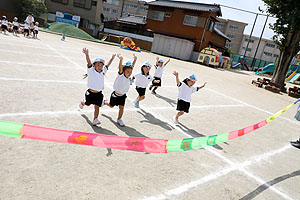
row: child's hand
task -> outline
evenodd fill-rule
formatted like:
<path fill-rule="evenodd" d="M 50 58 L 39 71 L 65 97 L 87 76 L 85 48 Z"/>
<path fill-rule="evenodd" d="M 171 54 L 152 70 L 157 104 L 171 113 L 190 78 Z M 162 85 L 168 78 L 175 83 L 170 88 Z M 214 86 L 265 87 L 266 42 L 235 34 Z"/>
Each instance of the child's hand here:
<path fill-rule="evenodd" d="M 157 62 L 159 59 L 159 57 L 156 57 Z"/>
<path fill-rule="evenodd" d="M 159 81 L 161 80 L 155 80 L 152 82 L 157 83 L 161 82 Z"/>
<path fill-rule="evenodd" d="M 137 57 L 134 53 L 133 56 L 134 60 L 137 60 Z"/>
<path fill-rule="evenodd" d="M 203 85 L 203 87 L 206 86 L 207 82 L 206 81 Z"/>
<path fill-rule="evenodd" d="M 116 54 L 112 54 L 112 58 L 113 60 L 116 56 Z"/>
<path fill-rule="evenodd" d="M 178 76 L 178 72 L 176 71 L 174 71 L 173 74 L 174 75 L 177 77 Z"/>
<path fill-rule="evenodd" d="M 121 60 L 123 60 L 123 57 L 119 54 L 117 54 L 117 57 Z"/>
<path fill-rule="evenodd" d="M 83 48 L 82 52 L 86 55 L 90 54 L 89 53 L 88 49 L 87 48 Z"/>

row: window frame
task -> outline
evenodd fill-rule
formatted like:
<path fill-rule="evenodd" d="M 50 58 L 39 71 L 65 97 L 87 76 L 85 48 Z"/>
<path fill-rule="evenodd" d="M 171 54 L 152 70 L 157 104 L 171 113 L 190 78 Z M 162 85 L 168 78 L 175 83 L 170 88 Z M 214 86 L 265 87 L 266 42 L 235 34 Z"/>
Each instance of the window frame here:
<path fill-rule="evenodd" d="M 187 26 L 191 26 L 196 27 L 198 23 L 198 16 L 189 15 L 185 15 L 184 17 L 183 24 Z M 186 18 L 188 17 L 195 18 L 196 19 L 196 23 L 194 24 L 190 24 L 186 23 Z"/>

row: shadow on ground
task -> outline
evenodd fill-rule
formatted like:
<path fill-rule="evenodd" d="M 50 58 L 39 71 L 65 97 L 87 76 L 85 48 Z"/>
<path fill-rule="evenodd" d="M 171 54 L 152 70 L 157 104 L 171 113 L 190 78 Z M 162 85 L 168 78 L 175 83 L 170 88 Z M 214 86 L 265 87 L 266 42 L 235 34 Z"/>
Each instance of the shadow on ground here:
<path fill-rule="evenodd" d="M 245 196 L 240 199 L 241 200 L 249 200 L 253 199 L 259 195 L 261 193 L 268 189 L 269 187 L 286 180 L 287 179 L 292 178 L 298 176 L 300 176 L 300 170 L 299 170 L 292 172 L 292 173 L 281 176 L 274 179 L 261 185 L 258 187 L 253 191 L 249 193 Z"/>
<path fill-rule="evenodd" d="M 139 113 L 146 119 L 144 120 L 139 121 L 142 123 L 148 123 L 154 125 L 159 126 L 166 130 L 170 131 L 174 129 L 174 128 L 167 123 L 160 120 L 154 116 L 150 113 L 145 111 L 146 110 L 140 109 L 142 111 L 136 111 Z"/>

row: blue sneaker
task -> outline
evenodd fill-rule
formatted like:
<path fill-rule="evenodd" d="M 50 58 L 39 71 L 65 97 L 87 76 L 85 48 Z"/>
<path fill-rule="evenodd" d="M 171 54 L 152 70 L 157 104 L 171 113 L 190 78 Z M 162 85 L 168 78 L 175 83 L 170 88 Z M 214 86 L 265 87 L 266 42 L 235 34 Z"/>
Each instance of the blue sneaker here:
<path fill-rule="evenodd" d="M 139 102 L 136 100 L 134 100 L 133 103 L 136 108 L 139 108 Z"/>

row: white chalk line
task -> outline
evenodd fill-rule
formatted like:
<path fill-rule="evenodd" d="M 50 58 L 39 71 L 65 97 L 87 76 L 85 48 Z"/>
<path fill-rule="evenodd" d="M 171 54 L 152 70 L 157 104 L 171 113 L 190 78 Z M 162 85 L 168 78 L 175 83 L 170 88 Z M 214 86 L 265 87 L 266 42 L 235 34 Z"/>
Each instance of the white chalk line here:
<path fill-rule="evenodd" d="M 38 53 L 26 52 L 16 51 L 10 50 L 0 49 L 0 51 L 5 52 L 7 52 L 17 54 L 25 54 L 33 56 L 38 56 L 51 57 L 55 57 L 53 58 L 57 57 L 61 57 L 62 56 L 49 55 Z M 83 60 L 83 58 L 73 57 L 72 58 L 72 59 L 81 60 Z"/>
<path fill-rule="evenodd" d="M 207 88 L 204 88 L 207 90 L 215 93 L 230 99 L 237 102 L 248 106 L 249 107 L 256 109 L 271 115 L 276 114 L 271 112 L 270 112 L 256 106 L 249 104 L 245 102 L 232 97 L 226 95 L 220 92 Z M 277 117 L 288 121 L 294 124 L 298 124 L 296 125 L 300 126 L 300 123 L 297 122 L 288 118 L 286 118 L 281 116 Z"/>
<path fill-rule="evenodd" d="M 0 63 L 11 64 L 13 64 L 15 67 L 19 65 L 24 65 L 28 66 L 41 67 L 45 69 L 45 67 L 50 68 L 59 68 L 74 69 L 78 69 L 74 67 L 70 67 L 62 65 L 53 65 L 55 64 L 51 65 L 43 64 L 34 63 L 20 62 L 8 61 L 4 61 L 0 60 Z M 0 67 L 2 66 L 1 64 Z"/>
<path fill-rule="evenodd" d="M 91 113 L 89 112 L 94 112 L 94 110 L 80 110 L 80 112 L 78 110 L 66 110 L 64 111 L 31 111 L 16 113 L 0 113 L 0 118 L 7 117 L 27 116 L 49 115 L 53 115 L 53 116 L 57 115 L 72 114 L 80 114 L 81 111 L 82 112 L 86 112 Z M 198 109 L 217 108 L 227 108 L 242 107 L 245 105 L 205 105 L 201 106 L 191 106 L 191 109 Z M 167 107 L 151 107 L 146 109 L 153 110 L 175 110 L 177 108 L 169 106 Z M 118 110 L 117 108 L 113 109 L 109 108 L 101 108 L 100 111 L 100 115 L 101 113 L 112 112 L 118 112 Z M 140 111 L 140 109 L 136 108 L 128 108 L 124 110 L 127 111 Z"/>
<path fill-rule="evenodd" d="M 28 79 L 14 78 L 10 78 L 0 77 L 0 80 L 5 81 L 19 81 L 34 82 L 42 82 L 57 83 L 70 83 L 75 84 L 73 83 L 80 84 L 86 84 L 86 81 L 71 81 L 55 80 L 51 80 L 35 79 Z"/>
<path fill-rule="evenodd" d="M 217 171 L 201 178 L 182 185 L 172 189 L 166 191 L 162 194 L 161 194 L 154 196 L 144 197 L 141 199 L 146 200 L 162 200 L 175 196 L 182 194 L 187 191 L 207 182 L 211 181 L 226 175 L 231 172 L 237 170 L 241 171 L 261 184 L 266 184 L 266 182 L 259 178 L 255 176 L 251 173 L 245 170 L 245 167 L 248 167 L 262 161 L 262 160 L 266 160 L 291 148 L 290 144 L 286 146 L 257 156 L 255 156 L 244 162 L 239 164 L 235 163 L 233 163 L 228 167 L 220 171 Z M 285 194 L 272 186 L 268 185 L 267 185 L 270 189 L 286 199 L 292 199 L 289 197 Z"/>

